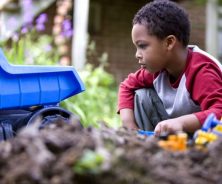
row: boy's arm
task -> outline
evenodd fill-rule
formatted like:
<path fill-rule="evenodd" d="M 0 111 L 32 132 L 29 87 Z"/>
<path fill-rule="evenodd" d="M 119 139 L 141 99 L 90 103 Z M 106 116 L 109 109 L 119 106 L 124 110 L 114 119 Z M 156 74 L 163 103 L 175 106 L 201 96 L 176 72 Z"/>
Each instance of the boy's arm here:
<path fill-rule="evenodd" d="M 188 88 L 192 97 L 192 98 L 196 103 L 200 105 L 201 109 L 201 111 L 194 113 L 197 118 L 202 125 L 209 114 L 213 113 L 217 116 L 218 120 L 222 115 L 222 72 L 220 68 L 213 62 L 209 62 L 207 66 L 201 66 L 201 61 L 196 62 L 200 64 L 199 70 L 196 70 L 196 72 L 193 78 L 188 80 L 192 82 L 188 85 L 190 85 Z"/>
<path fill-rule="evenodd" d="M 133 108 L 134 110 L 134 98 L 135 90 L 142 88 L 147 88 L 152 86 L 153 84 L 153 75 L 149 73 L 145 69 L 141 69 L 134 73 L 130 74 L 120 85 L 119 87 L 118 100 L 118 111 L 116 112 L 120 113 L 121 121 L 122 119 L 123 126 L 133 129 L 137 129 L 138 128 L 136 125 Z"/>
<path fill-rule="evenodd" d="M 138 128 L 135 121 L 134 113 L 132 109 L 121 109 L 120 112 L 120 117 L 123 124 L 123 128 L 124 127 L 131 129 L 138 129 Z"/>
<path fill-rule="evenodd" d="M 148 71 L 144 69 L 141 69 L 137 71 L 137 72 L 129 74 L 127 78 L 122 82 L 121 83 L 119 87 L 118 98 L 118 113 L 119 113 L 121 109 L 133 109 L 134 107 L 134 95 L 136 90 L 138 89 L 151 87 L 153 84 L 153 75 L 149 73 L 148 72 Z"/>

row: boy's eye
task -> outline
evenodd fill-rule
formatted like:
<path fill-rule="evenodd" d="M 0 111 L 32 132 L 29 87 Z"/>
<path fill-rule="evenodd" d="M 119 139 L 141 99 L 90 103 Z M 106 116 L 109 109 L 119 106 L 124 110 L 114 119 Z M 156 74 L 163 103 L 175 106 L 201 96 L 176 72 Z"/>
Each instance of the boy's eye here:
<path fill-rule="evenodd" d="M 145 49 L 147 46 L 147 44 L 139 44 L 138 47 L 142 49 Z"/>

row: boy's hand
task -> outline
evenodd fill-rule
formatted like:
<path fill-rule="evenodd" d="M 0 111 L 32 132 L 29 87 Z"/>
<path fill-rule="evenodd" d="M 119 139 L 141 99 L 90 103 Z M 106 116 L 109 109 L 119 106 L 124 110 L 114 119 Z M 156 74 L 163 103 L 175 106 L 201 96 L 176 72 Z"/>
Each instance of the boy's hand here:
<path fill-rule="evenodd" d="M 199 121 L 195 115 L 193 114 L 188 114 L 190 115 L 185 115 L 177 118 L 165 120 L 158 123 L 154 131 L 157 136 L 165 132 L 170 133 L 174 133 L 178 131 L 182 131 L 194 133 L 197 129 L 201 128 L 201 125 Z"/>
<path fill-rule="evenodd" d="M 155 128 L 154 133 L 155 131 L 155 135 L 159 136 L 160 134 L 165 133 L 174 133 L 179 131 L 183 131 L 183 123 L 178 121 L 178 119 L 176 118 L 174 119 L 170 119 L 159 122 Z"/>

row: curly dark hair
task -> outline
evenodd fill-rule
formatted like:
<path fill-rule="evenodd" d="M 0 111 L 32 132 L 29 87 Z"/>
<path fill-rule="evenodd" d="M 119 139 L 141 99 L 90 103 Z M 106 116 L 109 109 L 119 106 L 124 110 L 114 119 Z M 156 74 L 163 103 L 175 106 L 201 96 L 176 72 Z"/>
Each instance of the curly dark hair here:
<path fill-rule="evenodd" d="M 133 21 L 133 25 L 137 24 L 141 24 L 147 27 L 148 31 L 149 34 L 154 35 L 161 39 L 163 39 L 169 35 L 174 35 L 183 45 L 185 47 L 187 46 L 189 42 L 190 32 L 190 22 L 187 14 L 184 9 L 183 9 L 173 2 L 168 0 L 158 0 L 151 2 L 142 7 L 136 14 L 134 17 Z"/>

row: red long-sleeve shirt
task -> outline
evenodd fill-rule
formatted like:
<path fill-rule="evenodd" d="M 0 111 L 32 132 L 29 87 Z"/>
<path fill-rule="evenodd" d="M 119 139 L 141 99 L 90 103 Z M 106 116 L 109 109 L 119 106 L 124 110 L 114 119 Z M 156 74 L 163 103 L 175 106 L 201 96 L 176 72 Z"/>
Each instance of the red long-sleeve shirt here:
<path fill-rule="evenodd" d="M 120 85 L 118 99 L 118 111 L 122 109 L 127 108 L 134 109 L 134 93 L 136 89 L 154 87 L 158 95 L 162 101 L 165 108 L 169 116 L 173 118 L 188 114 L 194 113 L 200 122 L 202 124 L 206 118 L 210 113 L 214 113 L 219 119 L 222 115 L 222 65 L 214 58 L 196 46 L 190 46 L 189 49 L 187 60 L 185 68 L 183 72 L 175 83 L 170 83 L 169 76 L 166 70 L 153 74 L 149 73 L 146 69 L 141 69 L 136 72 L 129 75 Z"/>

